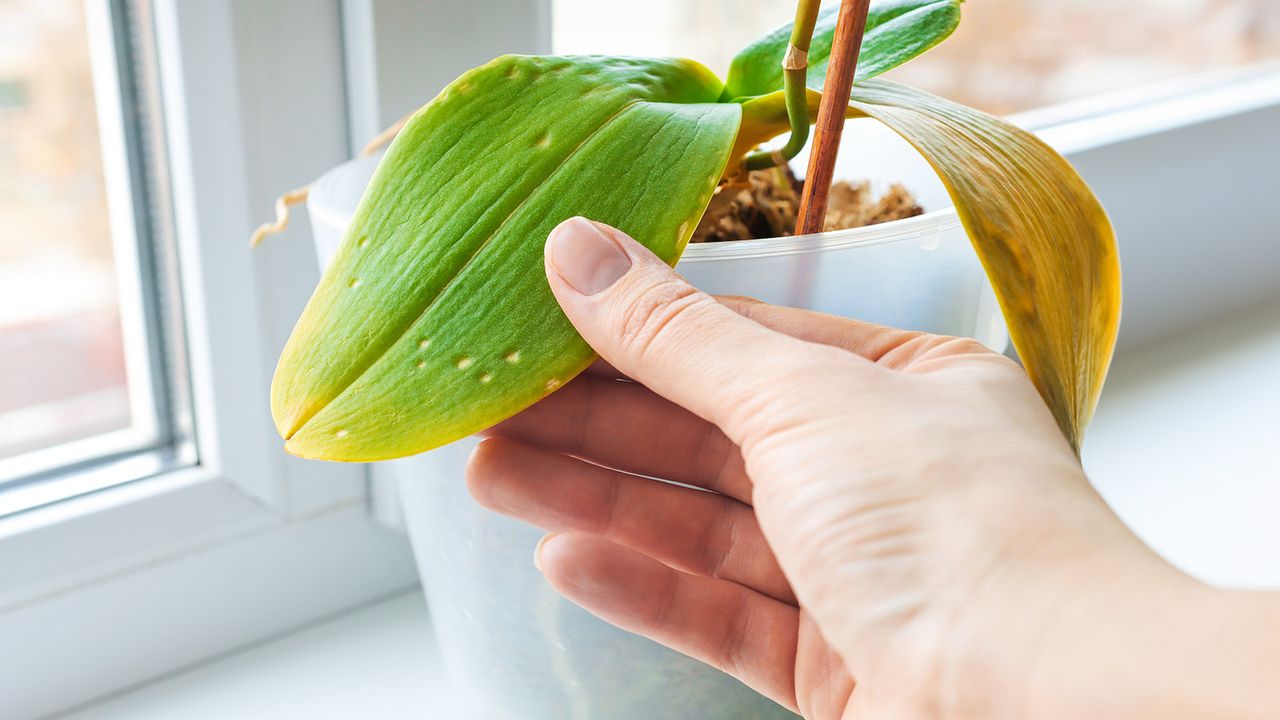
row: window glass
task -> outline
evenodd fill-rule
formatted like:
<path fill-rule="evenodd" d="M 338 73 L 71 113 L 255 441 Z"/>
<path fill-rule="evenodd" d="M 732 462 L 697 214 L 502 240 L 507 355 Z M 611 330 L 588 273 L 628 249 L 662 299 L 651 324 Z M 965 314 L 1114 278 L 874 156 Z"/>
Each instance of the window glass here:
<path fill-rule="evenodd" d="M 0 516 L 147 476 L 195 462 L 180 296 L 173 238 L 154 41 L 149 0 L 0 0 Z"/>
<path fill-rule="evenodd" d="M 131 418 L 119 304 L 84 12 L 80 3 L 63 0 L 0 0 L 0 299 L 0 458 L 130 426 Z"/>
<path fill-rule="evenodd" d="M 1275 0 L 1023 0 L 972 0 L 962 5 L 963 21 L 955 34 L 941 45 L 888 76 L 993 113 L 1014 112 L 1280 57 L 1280 3 Z M 736 51 L 763 33 L 792 19 L 795 4 L 787 0 L 646 0 L 553 0 L 553 38 L 556 52 L 684 56 L 699 60 L 722 75 Z"/>

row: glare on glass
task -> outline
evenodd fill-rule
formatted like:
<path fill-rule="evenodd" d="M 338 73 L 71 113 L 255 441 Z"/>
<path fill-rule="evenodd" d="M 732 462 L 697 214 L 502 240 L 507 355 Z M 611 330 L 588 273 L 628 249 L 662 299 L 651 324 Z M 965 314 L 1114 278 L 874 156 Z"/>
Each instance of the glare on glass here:
<path fill-rule="evenodd" d="M 126 430 L 137 424 L 136 389 L 131 387 L 126 328 L 141 318 L 121 316 L 136 310 L 121 302 L 123 291 L 135 291 L 140 277 L 123 273 L 113 240 L 99 111 L 95 96 L 93 56 L 83 3 L 76 0 L 0 0 L 0 462 L 75 441 Z"/>

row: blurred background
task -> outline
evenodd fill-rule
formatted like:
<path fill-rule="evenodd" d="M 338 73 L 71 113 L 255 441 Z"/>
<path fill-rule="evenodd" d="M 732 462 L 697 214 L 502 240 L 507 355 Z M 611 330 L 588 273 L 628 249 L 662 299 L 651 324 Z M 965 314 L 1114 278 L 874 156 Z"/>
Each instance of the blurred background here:
<path fill-rule="evenodd" d="M 1021 111 L 1249 63 L 1280 55 L 1280 4 L 1272 0 L 1072 0 L 970 0 L 962 5 L 963 20 L 957 31 L 937 48 L 886 76 L 997 114 Z M 795 3 L 777 0 L 651 0 L 633 3 L 601 2 L 597 0 L 555 0 L 553 34 L 557 52 L 686 56 L 700 61 L 723 76 L 735 52 L 760 35 L 760 28 L 777 26 L 791 21 Z"/>

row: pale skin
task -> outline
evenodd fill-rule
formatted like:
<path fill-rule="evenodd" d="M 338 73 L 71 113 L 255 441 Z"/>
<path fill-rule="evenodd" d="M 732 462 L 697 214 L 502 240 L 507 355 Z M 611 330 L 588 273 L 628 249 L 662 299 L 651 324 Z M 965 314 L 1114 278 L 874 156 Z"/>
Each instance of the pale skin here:
<path fill-rule="evenodd" d="M 1071 449 L 1019 366 L 973 341 L 904 331 L 736 298 L 713 298 L 694 289 L 643 247 L 611 228 L 574 218 L 558 227 L 546 245 L 548 280 L 566 315 L 604 360 L 550 398 L 492 430 L 471 459 L 467 479 L 478 502 L 548 530 L 536 562 L 557 591 L 604 619 L 709 663 L 807 718 L 1012 718 L 1272 718 L 1280 716 L 1280 596 L 1211 588 L 1175 570 L 1133 536 L 1093 491 Z M 646 479 L 642 475 L 698 486 L 696 490 Z"/>

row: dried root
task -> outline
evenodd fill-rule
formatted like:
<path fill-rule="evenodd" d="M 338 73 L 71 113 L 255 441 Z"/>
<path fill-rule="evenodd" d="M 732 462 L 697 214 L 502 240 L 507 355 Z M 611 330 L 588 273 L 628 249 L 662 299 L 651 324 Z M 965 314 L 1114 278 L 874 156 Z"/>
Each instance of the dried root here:
<path fill-rule="evenodd" d="M 268 236 L 281 233 L 287 228 L 290 218 L 292 206 L 305 201 L 309 193 L 310 185 L 289 192 L 277 198 L 275 206 L 276 221 L 260 225 L 251 235 L 251 247 L 256 247 Z M 406 115 L 394 124 L 380 133 L 361 149 L 359 156 L 365 157 L 373 154 L 390 143 L 403 128 L 413 113 Z"/>
<path fill-rule="evenodd" d="M 269 235 L 273 235 L 282 232 L 287 228 L 290 218 L 290 207 L 306 200 L 310 189 L 309 185 L 289 192 L 277 198 L 275 206 L 275 220 L 261 225 L 254 231 L 251 237 L 251 247 L 256 247 Z"/>

